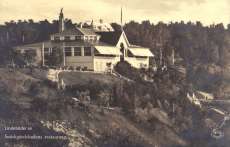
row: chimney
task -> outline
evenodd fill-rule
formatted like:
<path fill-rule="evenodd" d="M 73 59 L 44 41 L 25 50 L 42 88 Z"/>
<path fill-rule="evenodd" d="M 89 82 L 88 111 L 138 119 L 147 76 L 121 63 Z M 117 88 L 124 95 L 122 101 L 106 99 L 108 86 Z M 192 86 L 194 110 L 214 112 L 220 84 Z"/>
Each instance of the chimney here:
<path fill-rule="evenodd" d="M 83 26 L 82 21 L 79 25 L 79 28 L 82 28 Z"/>
<path fill-rule="evenodd" d="M 103 24 L 103 19 L 100 19 L 100 23 Z"/>
<path fill-rule="evenodd" d="M 65 30 L 65 25 L 64 27 L 65 24 L 63 12 L 62 13 L 63 8 L 62 8 L 60 13 L 59 16 L 59 32 L 61 32 Z"/>

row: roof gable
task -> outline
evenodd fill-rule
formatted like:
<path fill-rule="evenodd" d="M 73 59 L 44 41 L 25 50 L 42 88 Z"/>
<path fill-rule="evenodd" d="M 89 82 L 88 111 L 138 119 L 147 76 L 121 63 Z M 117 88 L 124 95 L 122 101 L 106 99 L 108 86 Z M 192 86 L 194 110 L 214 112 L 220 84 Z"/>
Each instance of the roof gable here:
<path fill-rule="evenodd" d="M 95 32 L 100 35 L 101 35 L 100 40 L 101 41 L 106 43 L 112 45 L 116 46 L 121 36 L 122 32 L 120 31 L 117 31 L 113 32 Z"/>

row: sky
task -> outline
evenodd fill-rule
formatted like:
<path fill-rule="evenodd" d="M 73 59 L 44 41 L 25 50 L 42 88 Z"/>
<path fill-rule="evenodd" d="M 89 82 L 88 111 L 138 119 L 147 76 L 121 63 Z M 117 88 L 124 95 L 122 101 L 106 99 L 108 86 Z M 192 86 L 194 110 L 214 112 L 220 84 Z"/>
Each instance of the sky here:
<path fill-rule="evenodd" d="M 215 23 L 215 24 L 222 23 L 226 26 L 230 23 L 230 0 L 0 0 L 0 24 L 4 25 L 3 24 L 12 20 L 17 21 L 20 19 L 23 20 L 33 19 L 35 23 L 36 22 L 47 19 L 50 23 L 54 20 L 58 20 L 60 10 L 63 6 L 64 17 L 72 20 L 72 22 L 77 23 L 88 21 L 99 21 L 99 19 L 103 19 L 104 22 L 108 22 L 110 23 L 115 22 L 120 24 L 121 20 L 121 5 L 122 7 L 122 16 L 123 24 L 129 22 L 133 20 L 140 23 L 145 20 L 149 20 L 150 22 L 155 24 L 162 20 L 165 23 L 174 22 L 178 22 L 182 21 L 186 22 L 190 21 L 195 23 L 196 21 L 200 21 L 205 26 Z"/>

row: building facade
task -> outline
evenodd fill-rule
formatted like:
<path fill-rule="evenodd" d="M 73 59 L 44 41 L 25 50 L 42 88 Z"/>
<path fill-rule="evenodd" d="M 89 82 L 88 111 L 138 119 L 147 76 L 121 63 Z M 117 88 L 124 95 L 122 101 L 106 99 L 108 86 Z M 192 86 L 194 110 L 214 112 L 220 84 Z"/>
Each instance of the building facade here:
<path fill-rule="evenodd" d="M 139 46 L 130 45 L 124 31 L 115 31 L 107 26 L 105 30 L 101 29 L 100 24 L 92 23 L 91 27 L 87 27 L 83 28 L 82 26 L 72 29 L 66 30 L 63 21 L 64 19 L 62 11 L 59 15 L 59 33 L 50 35 L 50 40 L 48 41 L 32 44 L 14 47 L 18 52 L 23 53 L 28 50 L 33 50 L 37 52 L 37 65 L 44 63 L 44 55 L 51 53 L 53 48 L 58 46 L 63 49 L 63 53 L 65 58 L 62 65 L 64 66 L 83 67 L 87 68 L 88 70 L 99 71 L 107 71 L 111 69 L 117 62 L 122 61 L 126 61 L 130 63 L 133 67 L 140 68 L 142 67 L 147 68 L 149 67 L 149 58 L 154 56 L 148 48 L 144 48 Z"/>

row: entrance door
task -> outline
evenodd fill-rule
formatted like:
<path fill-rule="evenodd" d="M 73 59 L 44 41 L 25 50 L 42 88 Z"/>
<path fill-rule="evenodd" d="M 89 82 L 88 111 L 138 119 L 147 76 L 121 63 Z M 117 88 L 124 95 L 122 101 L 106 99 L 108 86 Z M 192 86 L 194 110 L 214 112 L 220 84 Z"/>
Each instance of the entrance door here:
<path fill-rule="evenodd" d="M 120 61 L 124 61 L 124 45 L 122 42 L 120 45 L 120 51 L 123 55 L 120 55 Z"/>

